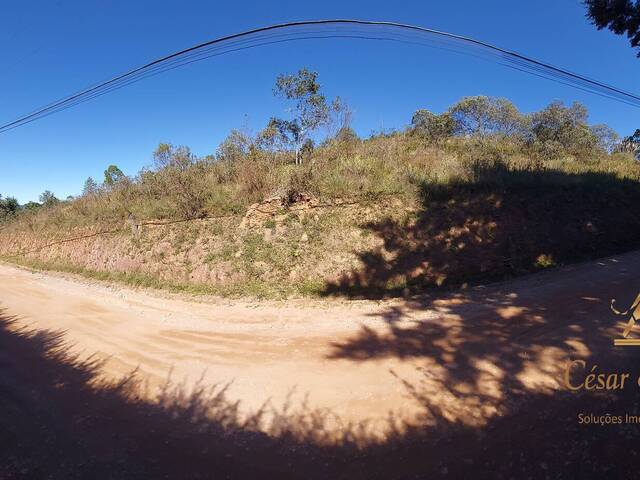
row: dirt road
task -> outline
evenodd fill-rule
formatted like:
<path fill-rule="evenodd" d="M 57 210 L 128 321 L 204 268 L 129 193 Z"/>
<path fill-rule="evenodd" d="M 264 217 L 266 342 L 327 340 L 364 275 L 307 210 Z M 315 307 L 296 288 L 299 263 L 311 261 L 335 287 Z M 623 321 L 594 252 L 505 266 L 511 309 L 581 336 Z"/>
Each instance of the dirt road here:
<path fill-rule="evenodd" d="M 372 431 L 383 432 L 390 418 L 412 422 L 438 416 L 468 424 L 481 424 L 501 412 L 514 392 L 552 392 L 558 388 L 558 376 L 568 357 L 589 357 L 612 349 L 612 336 L 621 333 L 623 322 L 609 311 L 610 298 L 616 298 L 625 309 L 640 288 L 640 251 L 530 276 L 510 282 L 472 289 L 441 297 L 386 301 L 302 300 L 258 303 L 215 299 L 197 301 L 94 283 L 0 265 L 0 308 L 20 319 L 18 323 L 40 329 L 65 330 L 73 350 L 84 355 L 97 354 L 107 359 L 104 374 L 119 377 L 137 368 L 154 389 L 170 376 L 173 382 L 184 381 L 186 386 L 232 382 L 227 396 L 239 400 L 243 411 L 252 411 L 268 401 L 278 408 L 290 399 L 294 405 L 305 401 L 309 409 L 325 409 L 342 422 L 367 422 Z"/>

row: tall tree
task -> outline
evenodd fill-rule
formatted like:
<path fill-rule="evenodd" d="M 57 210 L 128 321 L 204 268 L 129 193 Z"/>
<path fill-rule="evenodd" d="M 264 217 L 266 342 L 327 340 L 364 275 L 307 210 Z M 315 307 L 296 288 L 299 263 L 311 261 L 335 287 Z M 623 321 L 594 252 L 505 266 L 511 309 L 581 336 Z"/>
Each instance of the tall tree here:
<path fill-rule="evenodd" d="M 92 177 L 88 177 L 84 185 L 82 195 L 85 196 L 90 196 L 95 195 L 98 191 L 98 186 L 94 179 Z"/>
<path fill-rule="evenodd" d="M 273 139 L 277 138 L 284 143 L 291 144 L 295 151 L 296 164 L 301 163 L 300 150 L 310 138 L 312 132 L 330 121 L 330 108 L 324 95 L 319 93 L 321 87 L 317 80 L 318 73 L 303 68 L 295 74 L 278 76 L 274 90 L 275 95 L 291 101 L 295 102 L 292 112 L 293 118 L 289 120 L 276 118 L 271 118 L 265 133 Z"/>
<path fill-rule="evenodd" d="M 615 33 L 620 35 L 624 34 L 628 37 L 632 47 L 636 47 L 640 46 L 640 1 L 622 0 L 585 0 L 584 2 L 588 10 L 587 16 L 599 30 L 607 28 Z M 640 57 L 640 51 L 637 55 Z"/>

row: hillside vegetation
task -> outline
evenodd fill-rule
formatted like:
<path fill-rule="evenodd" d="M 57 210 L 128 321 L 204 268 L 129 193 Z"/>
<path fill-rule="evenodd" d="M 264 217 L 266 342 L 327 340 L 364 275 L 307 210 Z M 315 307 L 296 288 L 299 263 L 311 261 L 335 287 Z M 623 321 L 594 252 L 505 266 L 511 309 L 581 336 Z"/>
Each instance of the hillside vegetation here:
<path fill-rule="evenodd" d="M 234 129 L 214 154 L 198 158 L 186 147 L 161 144 L 154 153 L 154 165 L 129 178 L 115 164 L 108 167 L 102 185 L 88 178 L 81 196 L 61 202 L 50 192 L 43 194 L 40 204 L 19 205 L 10 199 L 2 200 L 0 250 L 3 259 L 40 268 L 50 268 L 145 285 L 229 295 L 284 296 L 294 294 L 324 294 L 367 296 L 407 293 L 497 279 L 573 261 L 616 253 L 640 247 L 640 164 L 634 156 L 640 134 L 621 140 L 604 125 L 589 125 L 586 109 L 578 103 L 568 106 L 557 102 L 534 114 L 522 114 L 508 100 L 483 97 L 466 97 L 441 115 L 418 109 L 407 129 L 376 133 L 363 140 L 350 128 L 350 111 L 340 99 L 329 101 L 321 93 L 315 72 L 303 71 L 279 77 L 274 92 L 293 105 L 290 119 L 273 118 L 256 136 Z"/>

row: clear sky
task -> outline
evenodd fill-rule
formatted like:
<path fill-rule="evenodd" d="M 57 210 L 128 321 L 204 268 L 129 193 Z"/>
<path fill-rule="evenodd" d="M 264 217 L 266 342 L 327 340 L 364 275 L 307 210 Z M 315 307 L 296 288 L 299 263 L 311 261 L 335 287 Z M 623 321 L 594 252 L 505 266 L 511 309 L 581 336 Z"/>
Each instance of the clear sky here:
<path fill-rule="evenodd" d="M 446 51 L 396 43 L 333 39 L 289 43 L 249 50 L 207 60 L 160 75 L 79 106 L 0 135 L 0 194 L 16 196 L 21 203 L 35 199 L 47 188 L 61 198 L 79 193 L 88 175 L 101 181 L 105 167 L 113 162 L 130 175 L 151 163 L 151 153 L 160 141 L 189 145 L 197 155 L 212 153 L 231 128 L 246 126 L 257 132 L 271 115 L 283 115 L 285 106 L 271 96 L 275 75 L 305 66 L 318 71 L 326 95 L 345 97 L 354 112 L 353 126 L 362 136 L 383 128 L 401 128 L 409 123 L 413 112 L 420 107 L 440 112 L 463 96 L 483 94 L 510 98 L 524 112 L 534 111 L 557 99 L 567 102 L 579 100 L 588 106 L 592 123 L 606 123 L 625 136 L 640 126 L 640 110 L 475 58 L 451 54 Z M 425 0 L 403 2 L 326 0 L 320 2 L 147 0 L 3 0 L 0 18 L 0 121 L 4 122 L 82 88 L 166 54 L 220 36 L 263 25 L 294 20 L 326 18 L 352 18 L 406 22 L 474 37 L 569 69 L 636 93 L 640 92 L 640 62 L 624 37 L 593 28 L 584 16 L 585 9 L 579 0 L 540 0 L 533 2 L 459 0 L 455 2 Z"/>

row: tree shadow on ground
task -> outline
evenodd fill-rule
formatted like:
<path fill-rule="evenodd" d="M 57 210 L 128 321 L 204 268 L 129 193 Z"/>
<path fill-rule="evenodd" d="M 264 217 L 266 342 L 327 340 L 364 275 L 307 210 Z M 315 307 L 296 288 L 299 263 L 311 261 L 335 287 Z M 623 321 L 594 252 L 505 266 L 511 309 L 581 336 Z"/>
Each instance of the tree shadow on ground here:
<path fill-rule="evenodd" d="M 591 263 L 586 263 L 522 278 L 507 284 L 497 284 L 433 298 L 425 296 L 397 303 L 370 315 L 384 319 L 385 328 L 374 328 L 364 323 L 353 337 L 334 342 L 327 358 L 363 362 L 391 358 L 412 362 L 426 373 L 418 388 L 421 403 L 427 413 L 436 418 L 443 416 L 452 420 L 472 420 L 479 424 L 512 408 L 512 399 L 526 397 L 534 392 L 552 394 L 563 388 L 561 378 L 565 367 L 571 359 L 593 359 L 605 367 L 618 366 L 635 357 L 634 352 L 613 348 L 613 339 L 622 336 L 621 319 L 610 310 L 610 300 L 616 298 L 620 305 L 630 305 L 638 293 L 640 282 L 640 255 L 628 254 Z"/>
<path fill-rule="evenodd" d="M 622 335 L 622 320 L 610 311 L 610 300 L 616 298 L 621 305 L 630 306 L 640 286 L 640 255 L 634 253 L 542 272 L 502 283 L 434 292 L 439 286 L 459 287 L 468 281 L 497 280 L 538 269 L 546 258 L 563 264 L 640 247 L 640 184 L 603 174 L 528 173 L 495 169 L 479 172 L 479 184 L 435 189 L 423 185 L 423 209 L 407 221 L 388 220 L 366 226 L 382 239 L 382 248 L 361 254 L 363 268 L 326 287 L 326 294 L 357 298 L 377 298 L 404 293 L 424 292 L 402 301 L 398 300 L 371 316 L 384 321 L 385 327 L 377 328 L 364 323 L 356 335 L 334 343 L 328 359 L 362 362 L 393 358 L 414 363 L 424 374 L 422 381 L 404 385 L 425 410 L 424 423 L 448 421 L 446 429 L 475 428 L 480 440 L 468 442 L 498 478 L 510 478 L 508 472 L 519 472 L 514 478 L 549 478 L 595 478 L 594 471 L 614 471 L 623 478 L 632 478 L 630 458 L 636 458 L 638 449 L 628 442 L 638 425 L 585 426 L 578 423 L 578 414 L 638 415 L 637 349 L 614 348 L 613 339 Z M 622 392 L 572 394 L 561 379 L 568 361 L 578 358 L 599 366 L 598 373 L 629 372 L 632 380 Z M 459 472 L 452 478 L 467 478 L 473 470 L 462 462 L 445 468 Z M 463 461 L 468 453 L 451 444 Z M 473 457 L 469 464 L 478 465 Z"/>
<path fill-rule="evenodd" d="M 266 407 L 246 417 L 239 414 L 239 404 L 226 399 L 224 385 L 187 392 L 167 386 L 155 401 L 142 394 L 135 374 L 113 384 L 99 379 L 100 360 L 82 360 L 70 354 L 62 332 L 38 331 L 19 327 L 15 320 L 6 316 L 0 318 L 0 479 L 146 478 L 358 478 L 600 478 L 605 472 L 618 478 L 635 478 L 636 449 L 633 425 L 619 428 L 578 426 L 576 412 L 617 413 L 622 410 L 639 414 L 634 390 L 614 395 L 576 395 L 560 392 L 515 390 L 499 415 L 488 416 L 485 423 L 472 425 L 448 411 L 433 409 L 430 373 L 425 371 L 425 384 L 402 381 L 408 395 L 425 406 L 424 420 L 390 431 L 385 440 L 371 438 L 357 426 L 347 426 L 338 439 L 325 428 L 331 412 L 310 410 L 304 406 L 284 405 L 268 423 L 263 422 Z M 404 344 L 401 351 L 392 352 L 390 343 L 383 348 L 388 353 L 416 356 L 429 353 Z M 379 341 L 369 354 L 381 353 Z M 599 337 L 605 330 L 592 333 Z M 390 426 L 398 423 L 390 417 Z"/>
<path fill-rule="evenodd" d="M 473 183 L 456 182 L 446 185 L 420 184 L 419 189 L 421 205 L 417 212 L 404 218 L 388 218 L 362 226 L 380 240 L 379 246 L 372 250 L 356 252 L 361 266 L 344 273 L 335 281 L 328 282 L 322 292 L 326 295 L 354 298 L 378 298 L 414 294 L 436 289 L 445 290 L 482 282 L 501 280 L 548 267 L 625 252 L 640 247 L 640 183 L 605 173 L 587 173 L 571 174 L 557 170 L 514 171 L 498 163 L 490 167 L 475 168 Z"/>

